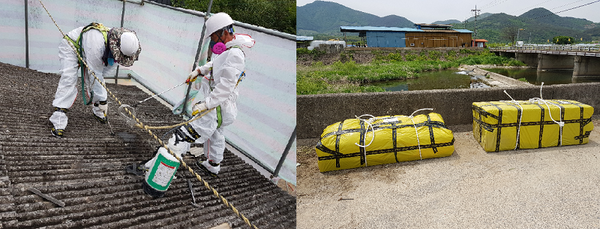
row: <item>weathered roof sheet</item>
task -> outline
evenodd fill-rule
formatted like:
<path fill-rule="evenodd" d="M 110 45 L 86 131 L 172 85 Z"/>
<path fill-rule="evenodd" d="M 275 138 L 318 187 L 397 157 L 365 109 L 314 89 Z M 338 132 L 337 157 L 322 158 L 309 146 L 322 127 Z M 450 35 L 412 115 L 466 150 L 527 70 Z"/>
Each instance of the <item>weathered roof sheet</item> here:
<path fill-rule="evenodd" d="M 466 29 L 453 29 L 456 31 L 462 33 L 472 33 L 474 32 Z"/>
<path fill-rule="evenodd" d="M 420 23 L 416 23 L 415 25 L 417 28 L 424 29 L 424 28 L 429 29 L 441 28 L 442 29 L 448 29 L 452 27 L 452 25 L 446 24 L 436 24 Z"/>
<path fill-rule="evenodd" d="M 84 106 L 79 97 L 68 112 L 69 123 L 63 139 L 51 137 L 48 118 L 52 111 L 52 102 L 59 78 L 56 74 L 45 73 L 0 63 L 0 105 L 2 112 L 0 116 L 0 228 L 210 228 L 227 222 L 234 228 L 249 228 L 249 226 L 186 169 L 180 169 L 164 198 L 153 199 L 142 191 L 142 178 L 125 172 L 125 164 L 151 159 L 158 144 L 148 133 L 136 128 L 129 127 L 117 112 L 118 104 L 109 98 L 109 120 L 117 135 L 111 137 L 109 127 L 94 120 L 89 106 Z M 241 159 L 227 150 L 218 179 L 199 173 L 209 184 L 259 228 L 295 228 L 296 199 L 278 187 Z M 149 126 L 170 125 L 183 121 L 156 100 L 149 100 L 136 109 L 137 117 Z M 132 104 L 149 96 L 134 86 L 108 84 L 108 88 L 126 104 Z M 29 191 L 31 187 L 64 202 L 66 207 L 60 207 Z M 192 180 L 195 197 L 201 208 L 191 206 L 192 199 L 186 180 Z M 196 171 L 192 156 L 185 156 L 184 161 Z M 153 131 L 159 138 L 167 131 Z"/>
<path fill-rule="evenodd" d="M 389 27 L 383 27 L 363 26 L 340 26 L 340 31 L 343 32 L 365 32 L 369 31 L 371 32 L 375 31 L 396 32 L 448 32 L 469 33 L 473 33 L 472 31 L 464 29 L 442 30 L 427 30 L 412 28 Z"/>
<path fill-rule="evenodd" d="M 412 28 L 389 27 L 383 27 L 363 26 L 340 26 L 340 31 L 343 32 L 354 32 L 375 31 L 381 31 L 400 32 L 422 32 L 423 30 Z"/>

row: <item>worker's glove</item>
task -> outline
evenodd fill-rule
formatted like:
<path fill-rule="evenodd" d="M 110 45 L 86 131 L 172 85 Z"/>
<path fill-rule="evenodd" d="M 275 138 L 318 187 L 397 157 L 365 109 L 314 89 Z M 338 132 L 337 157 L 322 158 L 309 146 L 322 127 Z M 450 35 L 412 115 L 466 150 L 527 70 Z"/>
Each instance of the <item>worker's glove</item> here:
<path fill-rule="evenodd" d="M 206 111 L 208 109 L 205 103 L 203 102 L 199 102 L 201 103 L 196 103 L 193 108 L 192 116 L 194 116 L 201 112 Z"/>
<path fill-rule="evenodd" d="M 194 82 L 200 73 L 198 68 L 196 69 L 190 73 L 188 77 L 185 82 L 185 83 L 190 84 L 192 82 Z"/>
<path fill-rule="evenodd" d="M 199 74 L 200 75 L 206 75 L 210 72 L 211 68 L 211 67 L 205 65 L 197 67 L 194 71 L 193 71 L 190 73 L 186 81 L 188 84 L 191 82 L 195 81 Z"/>
<path fill-rule="evenodd" d="M 211 67 L 206 65 L 202 65 L 204 66 L 198 66 L 196 70 L 202 75 L 208 75 L 210 72 L 211 71 Z"/>

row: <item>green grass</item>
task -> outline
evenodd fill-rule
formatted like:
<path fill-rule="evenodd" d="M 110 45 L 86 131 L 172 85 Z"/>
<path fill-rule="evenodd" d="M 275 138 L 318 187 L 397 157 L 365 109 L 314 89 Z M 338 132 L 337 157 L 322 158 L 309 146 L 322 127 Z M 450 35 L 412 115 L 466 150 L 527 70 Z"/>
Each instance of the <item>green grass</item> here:
<path fill-rule="evenodd" d="M 297 66 L 297 94 L 301 95 L 312 94 L 343 93 L 376 92 L 383 92 L 384 88 L 373 86 L 367 86 L 363 84 L 374 82 L 390 80 L 400 80 L 410 78 L 416 78 L 421 72 L 446 69 L 455 68 L 463 64 L 473 65 L 482 64 L 489 64 L 519 66 L 524 65 L 522 62 L 504 57 L 500 57 L 486 51 L 472 51 L 470 50 L 464 51 L 458 52 L 452 51 L 443 55 L 440 51 L 423 51 L 419 53 L 410 53 L 410 51 L 404 53 L 404 61 L 401 54 L 397 52 L 384 55 L 380 53 L 376 53 L 376 58 L 369 64 L 357 64 L 353 61 L 342 62 L 338 61 L 330 65 L 325 65 L 321 62 L 317 62 L 310 66 Z M 468 53 L 472 55 L 466 57 L 458 58 L 458 55 Z"/>
<path fill-rule="evenodd" d="M 461 58 L 457 60 L 459 64 L 474 65 L 490 65 L 513 66 L 525 66 L 525 64 L 520 61 L 513 59 L 508 58 L 499 56 L 497 56 L 491 53 L 487 54 L 488 53 L 483 53 L 485 54 L 474 55 Z"/>

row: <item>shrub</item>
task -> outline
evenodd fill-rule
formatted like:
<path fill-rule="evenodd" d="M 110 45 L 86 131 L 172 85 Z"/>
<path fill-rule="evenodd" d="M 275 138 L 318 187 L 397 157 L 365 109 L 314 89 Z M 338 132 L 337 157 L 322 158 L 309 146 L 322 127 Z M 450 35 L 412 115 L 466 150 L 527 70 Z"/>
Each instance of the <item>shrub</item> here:
<path fill-rule="evenodd" d="M 404 55 L 406 56 L 405 57 L 406 61 L 414 61 L 416 60 L 418 56 L 414 54 L 410 54 L 408 53 Z"/>
<path fill-rule="evenodd" d="M 430 50 L 428 53 L 430 61 L 431 60 L 439 60 L 442 55 L 440 51 L 434 50 Z"/>

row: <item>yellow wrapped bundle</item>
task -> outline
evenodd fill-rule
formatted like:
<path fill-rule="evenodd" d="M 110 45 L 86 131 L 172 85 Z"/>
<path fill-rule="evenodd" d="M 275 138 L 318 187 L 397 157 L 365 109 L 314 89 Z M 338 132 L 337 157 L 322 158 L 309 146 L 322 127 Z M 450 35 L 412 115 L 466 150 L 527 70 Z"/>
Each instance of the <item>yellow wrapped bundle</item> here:
<path fill-rule="evenodd" d="M 568 100 L 551 100 L 533 99 L 529 101 L 514 101 L 474 102 L 472 107 L 473 115 L 473 133 L 475 138 L 487 152 L 494 152 L 506 150 L 527 149 L 568 145 L 586 144 L 589 140 L 589 136 L 593 128 L 591 117 L 593 113 L 593 107 L 576 101 Z"/>
<path fill-rule="evenodd" d="M 454 139 L 452 131 L 447 129 L 441 116 L 436 113 L 411 117 L 407 116 L 382 116 L 378 117 L 349 119 L 328 126 L 324 131 L 316 148 L 318 159 L 318 165 L 321 172 L 346 169 L 415 160 L 450 156 L 454 151 Z"/>

